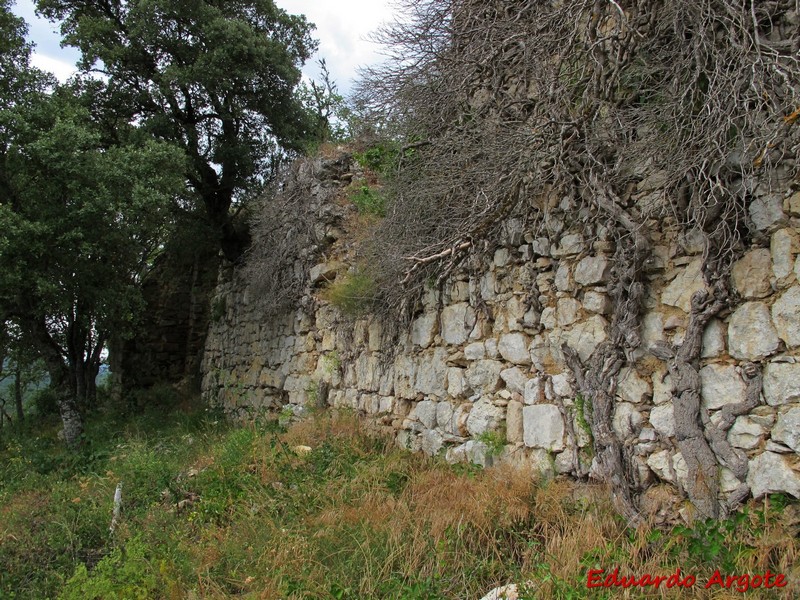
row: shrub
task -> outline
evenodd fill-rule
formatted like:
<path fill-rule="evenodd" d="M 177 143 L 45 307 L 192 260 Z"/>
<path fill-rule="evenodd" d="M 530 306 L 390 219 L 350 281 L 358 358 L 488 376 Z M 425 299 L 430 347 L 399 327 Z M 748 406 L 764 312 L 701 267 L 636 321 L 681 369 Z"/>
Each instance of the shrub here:
<path fill-rule="evenodd" d="M 372 277 L 362 271 L 349 274 L 342 279 L 338 279 L 326 289 L 324 294 L 325 298 L 335 306 L 344 314 L 350 316 L 357 316 L 368 311 L 374 302 L 376 295 L 376 284 Z"/>

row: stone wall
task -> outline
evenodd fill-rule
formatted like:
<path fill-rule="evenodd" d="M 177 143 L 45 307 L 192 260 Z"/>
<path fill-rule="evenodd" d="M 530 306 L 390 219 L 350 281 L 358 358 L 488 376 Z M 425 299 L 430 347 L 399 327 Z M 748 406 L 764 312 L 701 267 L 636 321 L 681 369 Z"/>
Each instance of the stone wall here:
<path fill-rule="evenodd" d="M 341 220 L 324 223 L 332 243 L 318 263 L 307 271 L 306 308 L 265 321 L 258 296 L 239 270 L 227 265 L 221 270 L 215 305 L 224 308 L 210 327 L 203 364 L 205 397 L 232 412 L 266 409 L 303 411 L 311 405 L 350 407 L 394 434 L 400 445 L 455 460 L 487 464 L 499 459 L 527 463 L 542 474 L 591 474 L 593 453 L 585 416 L 589 403 L 578 394 L 560 348 L 566 342 L 585 361 L 608 334 L 610 304 L 606 287 L 612 267 L 613 246 L 600 225 L 573 218 L 569 198 L 551 206 L 535 231 L 520 218 L 508 220 L 503 237 L 485 258 L 471 260 L 448 280 L 441 291 L 429 290 L 411 326 L 394 336 L 378 318 L 348 319 L 322 297 L 326 285 L 347 274 L 348 245 Z M 711 321 L 703 337 L 701 374 L 703 410 L 713 419 L 723 405 L 744 401 L 745 387 L 740 365 L 750 360 L 763 365 L 764 383 L 760 405 L 737 418 L 727 434 L 731 445 L 751 461 L 746 481 L 755 497 L 778 491 L 800 496 L 800 200 L 787 177 L 755 188 L 750 214 L 753 245 L 734 266 L 731 283 L 737 297 L 730 311 Z M 642 326 L 643 343 L 617 381 L 614 429 L 630 455 L 644 489 L 664 481 L 672 486 L 674 501 L 679 503 L 687 469 L 675 441 L 671 384 L 665 364 L 646 349 L 660 340 L 679 344 L 685 332 L 692 293 L 704 288 L 702 248 L 691 234 L 680 236 L 668 221 L 651 224 L 654 253 L 648 264 L 648 294 Z M 654 175 L 641 181 L 630 197 L 635 201 L 656 194 Z M 731 471 L 722 467 L 720 492 L 726 497 L 741 485 Z"/>

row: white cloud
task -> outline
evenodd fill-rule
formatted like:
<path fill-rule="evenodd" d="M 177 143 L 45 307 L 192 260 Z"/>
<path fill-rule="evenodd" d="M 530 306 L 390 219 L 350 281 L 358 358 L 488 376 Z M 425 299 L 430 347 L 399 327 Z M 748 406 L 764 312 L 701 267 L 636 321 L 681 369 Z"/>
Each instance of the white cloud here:
<path fill-rule="evenodd" d="M 52 73 L 61 82 L 65 82 L 70 76 L 74 75 L 77 71 L 75 64 L 37 52 L 33 52 L 31 59 L 32 65 L 44 71 Z"/>

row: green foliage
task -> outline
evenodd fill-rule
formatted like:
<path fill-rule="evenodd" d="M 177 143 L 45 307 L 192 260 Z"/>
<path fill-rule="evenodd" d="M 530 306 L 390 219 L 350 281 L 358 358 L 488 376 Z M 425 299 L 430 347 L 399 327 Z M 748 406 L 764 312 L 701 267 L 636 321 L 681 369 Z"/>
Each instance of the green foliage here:
<path fill-rule="evenodd" d="M 324 292 L 325 297 L 344 314 L 350 316 L 357 316 L 366 313 L 374 302 L 376 295 L 376 285 L 374 279 L 368 274 L 362 271 L 349 273 L 343 277 L 337 278 Z"/>
<path fill-rule="evenodd" d="M 501 431 L 486 431 L 476 438 L 487 446 L 490 456 L 495 457 L 499 456 L 503 452 L 506 442 L 505 437 L 505 432 Z"/>
<path fill-rule="evenodd" d="M 148 559 L 148 550 L 143 542 L 138 538 L 133 538 L 122 548 L 117 548 L 104 558 L 89 572 L 84 564 L 79 564 L 74 574 L 67 582 L 59 597 L 62 600 L 82 600 L 100 598 L 107 600 L 121 600 L 154 598 L 161 587 L 159 579 Z"/>
<path fill-rule="evenodd" d="M 360 214 L 384 217 L 386 209 L 385 203 L 385 199 L 381 193 L 373 189 L 368 184 L 363 183 L 354 190 L 349 196 L 351 201 L 355 204 Z"/>

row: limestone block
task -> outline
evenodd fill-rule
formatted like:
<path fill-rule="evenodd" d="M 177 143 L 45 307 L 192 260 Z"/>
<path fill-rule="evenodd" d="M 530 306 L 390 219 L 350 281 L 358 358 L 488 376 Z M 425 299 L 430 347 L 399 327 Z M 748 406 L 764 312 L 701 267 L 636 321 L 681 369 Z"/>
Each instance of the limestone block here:
<path fill-rule="evenodd" d="M 464 349 L 464 355 L 467 360 L 478 360 L 486 358 L 486 352 L 484 342 L 474 342 L 467 345 Z"/>
<path fill-rule="evenodd" d="M 501 371 L 504 370 L 504 365 L 501 361 L 487 360 L 475 361 L 465 372 L 465 377 L 468 387 L 476 392 L 487 393 L 492 393 L 498 389 Z"/>
<path fill-rule="evenodd" d="M 427 395 L 434 395 L 442 398 L 446 396 L 446 379 L 448 367 L 446 363 L 447 353 L 445 348 L 436 348 L 433 353 L 422 357 L 419 361 L 416 371 L 415 387 L 417 391 Z"/>
<path fill-rule="evenodd" d="M 628 402 L 618 402 L 616 404 L 612 423 L 614 431 L 616 432 L 620 439 L 625 440 L 638 435 L 643 423 L 643 416 L 637 409 L 635 405 Z"/>
<path fill-rule="evenodd" d="M 442 434 L 436 430 L 429 429 L 424 431 L 423 431 L 420 437 L 420 443 L 421 449 L 425 454 L 433 456 L 437 454 L 440 451 L 444 444 L 444 440 Z"/>
<path fill-rule="evenodd" d="M 572 386 L 570 378 L 567 373 L 561 373 L 551 377 L 550 380 L 554 394 L 562 398 L 574 398 L 575 392 Z"/>
<path fill-rule="evenodd" d="M 662 313 L 658 312 L 648 312 L 643 316 L 641 329 L 642 347 L 646 349 L 655 343 L 664 340 L 664 317 Z"/>
<path fill-rule="evenodd" d="M 506 429 L 507 441 L 510 443 L 519 443 L 523 442 L 523 404 L 515 400 L 510 400 L 506 410 Z"/>
<path fill-rule="evenodd" d="M 524 394 L 525 386 L 529 378 L 518 367 L 511 367 L 513 368 L 506 369 L 500 372 L 501 379 L 505 382 L 507 390 L 517 393 L 521 395 Z"/>
<path fill-rule="evenodd" d="M 584 258 L 577 264 L 574 277 L 576 282 L 583 286 L 596 285 L 603 284 L 607 282 L 611 267 L 610 262 L 607 257 L 601 256 L 590 256 Z"/>
<path fill-rule="evenodd" d="M 557 316 L 558 324 L 562 327 L 566 327 L 572 324 L 578 320 L 579 312 L 581 308 L 581 304 L 573 298 L 567 297 L 559 299 L 557 306 Z"/>
<path fill-rule="evenodd" d="M 701 358 L 712 358 L 717 357 L 724 353 L 725 349 L 725 342 L 726 326 L 718 319 L 711 319 L 703 332 L 702 341 Z"/>
<path fill-rule="evenodd" d="M 417 403 L 410 416 L 416 417 L 427 430 L 435 427 L 437 422 L 437 402 L 426 400 Z"/>
<path fill-rule="evenodd" d="M 795 407 L 779 415 L 777 422 L 771 433 L 772 440 L 782 443 L 796 452 L 800 453 L 800 407 Z"/>
<path fill-rule="evenodd" d="M 556 309 L 553 307 L 545 307 L 541 314 L 541 323 L 544 328 L 550 330 L 555 329 L 557 325 Z"/>
<path fill-rule="evenodd" d="M 608 314 L 611 308 L 611 304 L 610 300 L 606 294 L 593 291 L 588 291 L 584 293 L 583 304 L 584 309 L 590 312 L 602 314 Z"/>
<path fill-rule="evenodd" d="M 792 216 L 800 216 L 800 192 L 797 192 L 792 195 L 784 200 L 783 207 L 784 211 Z"/>
<path fill-rule="evenodd" d="M 465 387 L 464 370 L 457 367 L 449 367 L 447 373 L 447 380 L 448 384 L 447 391 L 448 396 L 455 398 L 460 398 L 464 396 L 466 390 Z"/>
<path fill-rule="evenodd" d="M 762 497 L 767 494 L 778 493 L 788 493 L 796 498 L 800 498 L 800 474 L 792 468 L 791 457 L 771 452 L 764 452 L 750 461 L 747 482 L 755 499 Z"/>
<path fill-rule="evenodd" d="M 558 291 L 568 292 L 574 290 L 574 286 L 569 263 L 562 261 L 556 271 L 554 283 Z"/>
<path fill-rule="evenodd" d="M 453 405 L 449 402 L 436 402 L 436 411 L 435 420 L 438 427 L 446 431 L 451 427 L 451 422 L 454 412 Z"/>
<path fill-rule="evenodd" d="M 336 272 L 343 267 L 342 263 L 335 261 L 321 263 L 316 265 L 310 269 L 310 279 L 312 283 L 317 283 L 322 280 L 331 281 L 335 278 Z"/>
<path fill-rule="evenodd" d="M 394 365 L 394 389 L 397 396 L 404 399 L 413 399 L 416 395 L 415 384 L 417 372 L 417 363 L 408 356 L 400 353 L 395 360 Z"/>
<path fill-rule="evenodd" d="M 698 258 L 690 262 L 664 290 L 661 297 L 662 303 L 682 309 L 686 313 L 690 312 L 690 304 L 692 295 L 697 291 L 706 289 L 702 273 L 702 259 Z"/>
<path fill-rule="evenodd" d="M 581 360 L 585 362 L 591 355 L 599 344 L 607 339 L 606 327 L 608 323 L 603 317 L 596 315 L 578 324 L 569 331 L 566 335 L 566 342 L 571 348 L 577 352 Z"/>
<path fill-rule="evenodd" d="M 707 409 L 718 409 L 727 404 L 743 402 L 745 398 L 746 385 L 733 365 L 710 364 L 700 369 L 702 405 Z"/>
<path fill-rule="evenodd" d="M 560 240 L 560 245 L 556 248 L 551 250 L 552 257 L 559 258 L 566 256 L 576 255 L 582 252 L 586 249 L 586 244 L 582 235 L 578 233 L 573 233 L 562 236 Z"/>
<path fill-rule="evenodd" d="M 772 259 L 772 270 L 775 276 L 779 281 L 789 276 L 793 271 L 795 256 L 800 248 L 797 232 L 791 229 L 785 228 L 777 231 L 771 236 L 770 250 Z"/>
<path fill-rule="evenodd" d="M 459 345 L 467 341 L 469 334 L 476 322 L 475 312 L 469 304 L 465 303 L 460 303 L 444 307 L 441 314 L 441 331 L 442 337 L 447 344 Z"/>
<path fill-rule="evenodd" d="M 651 425 L 660 435 L 667 437 L 671 437 L 675 435 L 675 431 L 674 408 L 671 402 L 655 406 L 651 411 L 649 419 Z"/>
<path fill-rule="evenodd" d="M 412 343 L 420 346 L 425 349 L 432 343 L 437 332 L 438 320 L 436 313 L 423 313 L 413 321 L 411 325 L 411 339 Z"/>
<path fill-rule="evenodd" d="M 524 406 L 523 411 L 523 434 L 525 446 L 539 448 L 559 452 L 564 449 L 564 422 L 558 407 L 548 404 L 539 404 L 531 406 Z"/>
<path fill-rule="evenodd" d="M 646 401 L 652 394 L 652 387 L 650 383 L 639 375 L 635 369 L 628 367 L 621 371 L 618 379 L 617 396 L 627 402 L 637 404 Z"/>
<path fill-rule="evenodd" d="M 755 299 L 767 297 L 771 292 L 770 278 L 771 276 L 772 262 L 770 251 L 764 248 L 758 248 L 748 252 L 733 265 L 731 276 L 734 289 L 745 299 Z"/>
<path fill-rule="evenodd" d="M 800 401 L 800 364 L 794 363 L 786 363 L 772 362 L 765 367 L 764 372 L 763 393 L 768 404 L 772 406 L 777 406 L 796 402 Z"/>
<path fill-rule="evenodd" d="M 756 198 L 749 204 L 749 213 L 756 230 L 761 231 L 767 231 L 779 225 L 784 221 L 785 215 L 782 210 L 783 200 L 781 196 L 777 194 L 767 194 Z"/>
<path fill-rule="evenodd" d="M 661 480 L 671 483 L 677 483 L 674 474 L 674 469 L 670 468 L 671 458 L 670 452 L 667 450 L 663 450 L 653 454 L 648 457 L 646 462 L 648 466 Z"/>
<path fill-rule="evenodd" d="M 467 420 L 467 430 L 473 437 L 477 437 L 489 431 L 495 430 L 501 421 L 504 415 L 504 409 L 494 405 L 489 398 L 483 397 L 474 404 Z"/>
<path fill-rule="evenodd" d="M 758 447 L 766 432 L 762 426 L 756 423 L 747 416 L 739 416 L 735 421 L 728 433 L 727 439 L 733 447 L 749 450 Z"/>
<path fill-rule="evenodd" d="M 526 382 L 523 395 L 525 404 L 530 405 L 537 404 L 544 401 L 544 380 L 540 377 L 537 377 L 530 379 Z"/>
<path fill-rule="evenodd" d="M 380 376 L 381 378 L 380 363 L 378 357 L 367 353 L 362 353 L 355 362 L 356 384 L 359 389 L 366 391 L 378 391 L 380 386 Z"/>
<path fill-rule="evenodd" d="M 772 305 L 772 319 L 779 337 L 784 340 L 787 346 L 791 348 L 800 346 L 800 286 L 793 286 L 781 295 L 781 297 Z"/>
<path fill-rule="evenodd" d="M 509 362 L 520 365 L 527 365 L 531 364 L 530 354 L 528 348 L 529 344 L 529 340 L 527 336 L 521 333 L 509 333 L 501 336 L 498 343 L 498 350 L 503 358 Z"/>
<path fill-rule="evenodd" d="M 495 274 L 492 270 L 483 275 L 480 281 L 480 293 L 483 300 L 493 300 L 496 295 L 496 288 L 497 282 Z"/>
<path fill-rule="evenodd" d="M 493 263 L 495 267 L 503 267 L 507 265 L 510 259 L 510 255 L 507 248 L 500 248 L 495 251 L 493 259 Z"/>
<path fill-rule="evenodd" d="M 747 302 L 739 307 L 730 318 L 728 329 L 728 345 L 730 354 L 734 357 L 741 360 L 760 360 L 775 352 L 779 346 L 779 338 L 771 320 L 769 310 L 764 302 Z"/>

